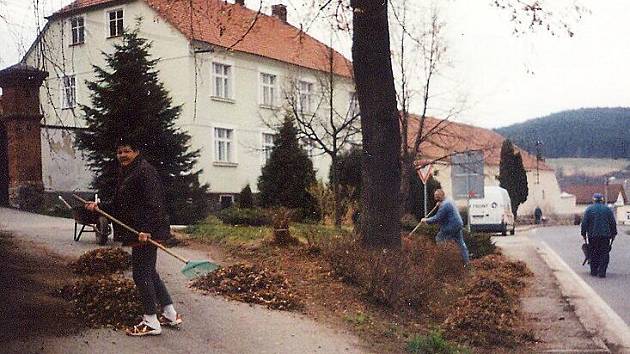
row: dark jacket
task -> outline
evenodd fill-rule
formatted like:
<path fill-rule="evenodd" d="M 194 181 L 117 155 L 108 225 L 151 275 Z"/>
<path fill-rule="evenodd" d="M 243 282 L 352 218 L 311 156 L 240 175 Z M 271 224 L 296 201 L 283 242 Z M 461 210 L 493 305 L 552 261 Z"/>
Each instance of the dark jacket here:
<path fill-rule="evenodd" d="M 617 234 L 616 222 L 612 210 L 607 206 L 601 203 L 595 203 L 586 208 L 581 225 L 581 235 L 584 237 L 588 236 L 590 238 L 614 238 Z"/>
<path fill-rule="evenodd" d="M 170 238 L 170 229 L 168 216 L 165 206 L 163 187 L 158 174 L 154 167 L 139 154 L 129 166 L 120 168 L 118 175 L 116 190 L 112 203 L 104 203 L 101 207 L 127 225 L 140 232 L 146 232 L 151 234 L 151 238 L 155 240 L 164 240 Z M 125 245 L 131 245 L 138 241 L 138 236 L 114 223 L 115 238 Z"/>

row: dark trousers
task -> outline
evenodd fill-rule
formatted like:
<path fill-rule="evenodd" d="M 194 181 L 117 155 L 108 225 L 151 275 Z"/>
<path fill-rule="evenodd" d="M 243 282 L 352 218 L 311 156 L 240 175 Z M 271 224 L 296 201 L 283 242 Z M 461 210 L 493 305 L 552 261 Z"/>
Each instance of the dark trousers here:
<path fill-rule="evenodd" d="M 607 268 L 609 263 L 610 239 L 606 238 L 595 237 L 591 238 L 589 236 L 590 254 L 590 271 L 592 275 L 606 275 Z"/>
<path fill-rule="evenodd" d="M 146 245 L 132 248 L 132 270 L 133 278 L 140 295 L 144 310 L 144 314 L 149 315 L 153 315 L 157 313 L 156 308 L 157 304 L 165 306 L 173 303 L 163 282 L 160 278 L 156 270 L 157 247 L 150 245 Z"/>

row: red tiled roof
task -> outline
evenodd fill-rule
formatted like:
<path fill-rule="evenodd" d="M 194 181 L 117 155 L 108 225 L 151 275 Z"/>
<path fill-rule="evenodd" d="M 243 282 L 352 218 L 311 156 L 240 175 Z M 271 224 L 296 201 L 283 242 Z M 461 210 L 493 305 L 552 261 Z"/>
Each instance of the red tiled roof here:
<path fill-rule="evenodd" d="M 421 153 L 424 159 L 437 159 L 467 150 L 482 150 L 484 154 L 484 160 L 487 165 L 498 166 L 500 163 L 500 152 L 502 144 L 505 138 L 499 134 L 493 131 L 469 125 L 446 120 L 441 120 L 430 117 L 426 117 L 422 135 L 426 136 L 429 131 L 430 137 L 420 145 Z M 409 145 L 413 144 L 414 138 L 420 126 L 420 117 L 413 115 L 409 119 L 408 138 Z M 524 166 L 526 170 L 536 170 L 536 157 L 517 147 L 516 148 L 521 154 Z M 548 170 L 553 171 L 553 168 L 541 161 L 538 166 L 540 170 Z"/>
<path fill-rule="evenodd" d="M 603 183 L 602 185 L 575 185 L 567 186 L 564 191 L 568 193 L 572 194 L 576 196 L 576 204 L 590 204 L 594 193 L 600 193 L 605 195 L 606 187 Z M 609 203 L 614 203 L 620 193 L 621 193 L 625 203 L 628 202 L 623 185 L 619 184 L 609 184 L 608 187 L 608 197 Z"/>
<path fill-rule="evenodd" d="M 295 27 L 273 16 L 264 15 L 240 5 L 230 4 L 220 0 L 143 0 L 190 40 L 195 40 L 273 59 L 307 68 L 323 71 L 329 71 L 329 47 Z M 92 7 L 130 1 L 118 0 L 75 0 L 74 2 L 54 13 L 50 18 L 76 13 Z M 333 70 L 337 75 L 352 78 L 352 63 L 338 52 L 333 51 Z"/>

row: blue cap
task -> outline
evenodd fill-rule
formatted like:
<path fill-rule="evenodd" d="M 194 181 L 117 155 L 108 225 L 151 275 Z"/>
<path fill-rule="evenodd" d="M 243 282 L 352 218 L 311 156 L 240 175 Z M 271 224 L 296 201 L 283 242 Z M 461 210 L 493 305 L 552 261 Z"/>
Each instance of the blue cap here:
<path fill-rule="evenodd" d="M 594 193 L 593 196 L 593 200 L 598 201 L 600 201 L 604 199 L 604 196 L 600 193 Z"/>

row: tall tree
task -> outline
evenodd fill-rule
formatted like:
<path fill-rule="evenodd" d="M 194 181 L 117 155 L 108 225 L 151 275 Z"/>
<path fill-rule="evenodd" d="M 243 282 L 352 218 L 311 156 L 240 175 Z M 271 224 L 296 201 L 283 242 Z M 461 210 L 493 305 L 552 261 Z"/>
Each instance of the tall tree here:
<path fill-rule="evenodd" d="M 521 154 L 515 150 L 514 146 L 510 140 L 506 138 L 502 145 L 500 155 L 500 168 L 499 175 L 500 187 L 501 187 L 507 190 L 510 197 L 512 210 L 515 219 L 516 219 L 518 207 L 527 200 L 528 192 L 528 185 L 526 171 L 524 167 Z"/>
<path fill-rule="evenodd" d="M 318 212 L 315 208 L 316 203 L 313 197 L 309 194 L 308 189 L 316 180 L 312 162 L 305 151 L 300 146 L 297 136 L 297 132 L 290 114 L 287 114 L 275 140 L 269 160 L 262 169 L 262 173 L 258 180 L 258 188 L 260 192 L 260 200 L 263 207 L 278 206 L 302 209 L 305 217 L 315 219 L 319 217 Z"/>
<path fill-rule="evenodd" d="M 370 248 L 381 247 L 400 247 L 401 243 L 399 218 L 401 205 L 399 196 L 401 171 L 399 158 L 401 142 L 399 118 L 391 59 L 388 17 L 388 2 L 376 0 L 350 0 L 353 11 L 353 42 L 352 51 L 354 75 L 361 114 L 362 141 L 363 145 L 362 180 L 362 206 L 361 219 L 362 241 L 363 245 Z"/>
<path fill-rule="evenodd" d="M 115 158 L 116 144 L 122 136 L 137 142 L 144 157 L 156 168 L 164 185 L 167 207 L 172 223 L 190 223 L 205 217 L 207 209 L 207 185 L 200 185 L 198 178 L 200 171 L 192 172 L 200 151 L 189 149 L 190 136 L 174 126 L 181 111 L 181 106 L 173 106 L 171 97 L 158 78 L 158 72 L 155 68 L 159 59 L 150 59 L 151 44 L 145 39 L 138 36 L 138 29 L 125 33 L 121 43 L 114 45 L 115 51 L 111 54 L 103 54 L 108 68 L 93 66 L 97 80 L 85 82 L 91 93 L 91 106 L 81 105 L 85 118 L 87 129 L 77 132 L 77 145 L 86 154 L 89 166 L 97 174 L 91 185 L 105 198 L 112 198 L 116 184 L 116 177 L 119 166 Z"/>

